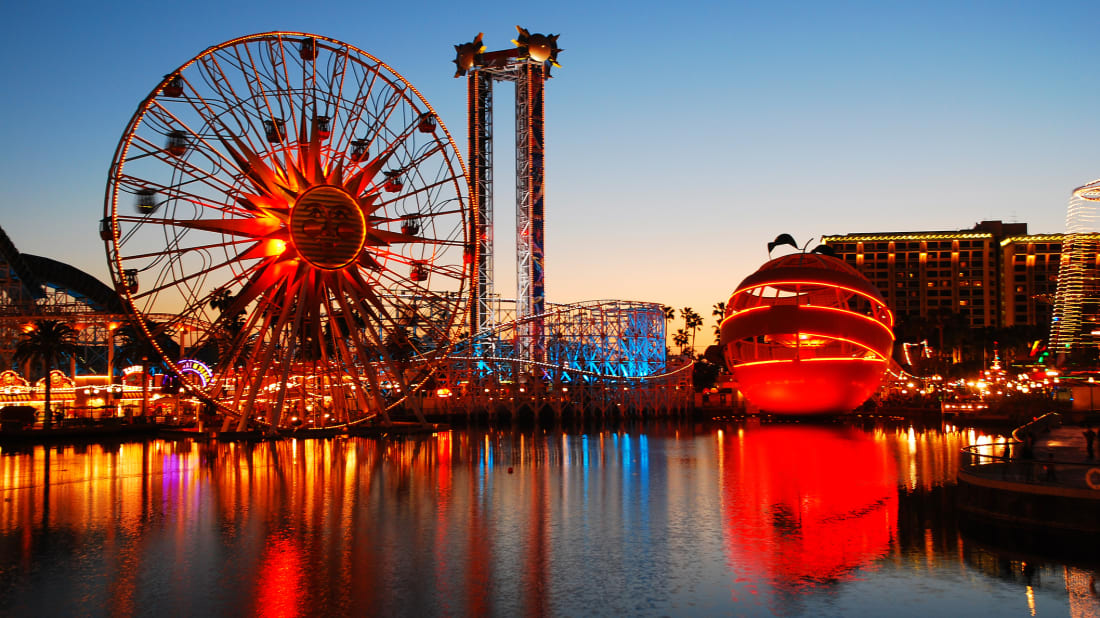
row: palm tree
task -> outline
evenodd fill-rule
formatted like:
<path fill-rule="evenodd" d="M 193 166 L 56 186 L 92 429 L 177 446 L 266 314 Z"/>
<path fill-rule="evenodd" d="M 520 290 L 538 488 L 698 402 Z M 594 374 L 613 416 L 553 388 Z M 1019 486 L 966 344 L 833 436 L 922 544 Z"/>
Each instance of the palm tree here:
<path fill-rule="evenodd" d="M 233 312 L 229 311 L 236 301 L 236 297 L 223 287 L 213 293 L 209 302 L 210 306 L 218 311 L 217 323 L 221 325 L 222 331 L 213 339 L 217 347 L 219 356 L 226 354 L 228 348 L 244 328 L 246 311 L 242 309 Z"/>
<path fill-rule="evenodd" d="M 721 324 L 725 316 L 726 310 L 726 303 L 722 300 L 721 302 L 715 303 L 712 308 L 712 315 L 716 317 L 716 323 L 714 326 L 715 344 L 721 344 Z"/>
<path fill-rule="evenodd" d="M 662 305 L 661 309 L 664 315 L 665 322 L 670 322 L 675 319 L 676 315 L 676 311 L 673 307 L 666 305 Z"/>
<path fill-rule="evenodd" d="M 668 331 L 668 324 L 674 320 L 676 316 L 676 311 L 673 307 L 666 305 L 662 305 L 661 309 L 663 313 L 663 316 L 666 322 L 666 334 Z M 667 341 L 666 343 L 666 354 L 671 354 L 667 347 Z"/>
<path fill-rule="evenodd" d="M 142 380 L 142 402 L 141 413 L 143 417 L 147 415 L 148 409 L 149 368 L 158 360 L 159 354 L 156 348 L 135 324 L 126 324 L 117 331 L 116 335 L 121 341 L 115 358 L 117 363 L 132 363 L 141 365 Z M 175 347 L 174 343 L 169 336 L 163 334 L 158 337 L 158 341 L 162 346 Z M 163 331 L 163 327 L 152 321 L 146 321 L 146 326 L 153 332 Z"/>
<path fill-rule="evenodd" d="M 682 356 L 690 338 L 689 335 L 685 329 L 682 328 L 677 330 L 677 331 L 673 337 L 674 344 L 680 347 L 680 352 Z"/>
<path fill-rule="evenodd" d="M 43 362 L 45 369 L 45 428 L 49 430 L 52 426 L 51 398 L 52 388 L 50 372 L 63 355 L 72 356 L 78 351 L 75 343 L 76 333 L 68 324 L 55 320 L 42 319 L 35 322 L 32 329 L 24 333 L 21 340 L 17 343 L 14 355 L 16 362 L 21 363 L 37 359 Z"/>
<path fill-rule="evenodd" d="M 694 356 L 695 349 L 695 335 L 697 330 L 703 323 L 702 317 L 690 307 L 685 307 L 680 310 L 681 316 L 685 321 L 685 328 L 690 330 L 691 351 Z"/>

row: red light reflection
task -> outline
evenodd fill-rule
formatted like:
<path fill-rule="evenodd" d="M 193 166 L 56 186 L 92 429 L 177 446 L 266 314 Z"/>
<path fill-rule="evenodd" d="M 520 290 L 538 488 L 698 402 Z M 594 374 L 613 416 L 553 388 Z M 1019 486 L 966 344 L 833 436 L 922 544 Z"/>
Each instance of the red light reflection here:
<path fill-rule="evenodd" d="M 734 590 L 735 599 L 741 591 L 755 594 L 753 582 L 768 584 L 778 592 L 798 592 L 810 587 L 851 578 L 856 569 L 869 567 L 874 560 L 886 554 L 896 533 L 897 507 L 897 470 L 885 442 L 851 429 L 807 426 L 766 426 L 719 433 L 718 440 L 724 532 L 727 555 L 735 581 L 744 588 Z M 743 439 L 743 432 L 751 432 L 751 439 Z"/>
<path fill-rule="evenodd" d="M 258 586 L 256 614 L 276 618 L 302 615 L 303 579 L 300 550 L 291 539 L 280 536 L 270 538 L 265 550 L 257 581 Z"/>

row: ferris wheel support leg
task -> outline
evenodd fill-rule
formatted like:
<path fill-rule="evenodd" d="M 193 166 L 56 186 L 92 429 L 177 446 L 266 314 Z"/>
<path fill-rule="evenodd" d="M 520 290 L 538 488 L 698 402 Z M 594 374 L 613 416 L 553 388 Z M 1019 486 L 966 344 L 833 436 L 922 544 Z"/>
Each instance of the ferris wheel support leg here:
<path fill-rule="evenodd" d="M 418 421 L 423 425 L 428 425 L 426 418 L 423 413 L 423 399 L 419 396 L 419 392 L 409 394 L 409 399 L 412 399 L 411 407 Z"/>
<path fill-rule="evenodd" d="M 386 410 L 385 402 L 381 395 L 379 374 L 376 367 L 370 364 L 365 367 L 364 374 L 369 384 L 371 395 L 367 398 L 368 408 L 368 415 L 372 417 L 377 417 L 381 419 L 383 425 L 390 426 L 392 422 Z"/>
<path fill-rule="evenodd" d="M 295 353 L 297 348 L 297 338 L 292 338 L 290 343 L 288 352 L 283 361 L 283 372 L 282 370 L 278 396 L 276 404 L 271 414 L 270 424 L 266 433 L 270 436 L 277 435 L 286 399 L 291 361 L 295 357 Z M 298 303 L 294 318 L 294 329 L 297 330 L 301 327 L 301 320 L 303 303 Z"/>

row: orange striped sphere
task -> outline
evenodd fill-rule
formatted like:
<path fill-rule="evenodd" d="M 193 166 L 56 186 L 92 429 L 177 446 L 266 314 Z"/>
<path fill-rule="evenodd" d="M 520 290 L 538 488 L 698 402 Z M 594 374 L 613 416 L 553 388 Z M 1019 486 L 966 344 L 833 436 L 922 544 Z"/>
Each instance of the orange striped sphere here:
<path fill-rule="evenodd" d="M 815 415 L 844 413 L 860 405 L 878 389 L 889 362 L 893 345 L 893 316 L 879 292 L 863 275 L 839 259 L 815 253 L 798 253 L 771 260 L 742 282 L 728 300 L 720 337 L 727 363 L 747 401 L 764 412 L 789 415 Z"/>

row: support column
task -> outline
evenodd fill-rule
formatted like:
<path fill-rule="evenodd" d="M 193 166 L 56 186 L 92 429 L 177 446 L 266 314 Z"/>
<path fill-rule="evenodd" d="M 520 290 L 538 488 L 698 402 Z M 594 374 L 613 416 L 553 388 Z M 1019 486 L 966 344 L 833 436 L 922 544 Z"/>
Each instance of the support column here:
<path fill-rule="evenodd" d="M 542 334 L 542 319 L 532 316 L 541 316 L 545 310 L 544 267 L 544 214 L 545 192 L 544 169 L 544 112 L 543 97 L 546 69 L 543 63 L 526 62 L 519 67 L 516 82 L 516 99 L 517 267 L 517 321 L 523 324 L 517 337 L 518 355 L 520 359 L 541 362 L 545 359 L 545 347 Z"/>
<path fill-rule="evenodd" d="M 495 320 L 492 307 L 493 287 L 493 205 L 492 182 L 493 155 L 492 148 L 493 78 L 490 73 L 475 70 L 468 75 L 468 161 L 470 185 L 469 192 L 474 217 L 471 223 L 475 265 L 474 298 L 470 305 L 470 335 L 474 336 L 493 327 Z M 475 350 L 475 355 L 482 355 L 486 350 Z"/>

